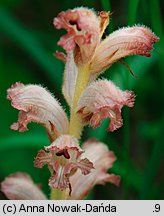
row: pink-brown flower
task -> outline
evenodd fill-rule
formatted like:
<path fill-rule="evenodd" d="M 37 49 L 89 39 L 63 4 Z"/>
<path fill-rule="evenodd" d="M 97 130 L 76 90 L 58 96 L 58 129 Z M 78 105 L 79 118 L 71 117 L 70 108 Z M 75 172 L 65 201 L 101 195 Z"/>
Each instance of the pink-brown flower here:
<path fill-rule="evenodd" d="M 85 123 L 90 122 L 91 125 L 95 128 L 97 128 L 100 124 L 104 118 L 110 118 L 110 123 L 108 129 L 109 131 L 113 131 L 121 127 L 122 123 L 121 110 L 124 105 L 131 107 L 134 105 L 134 99 L 135 97 L 132 91 L 123 91 L 121 90 L 117 87 L 111 81 L 105 80 L 100 80 L 90 84 L 85 90 L 81 96 L 79 100 L 77 108 L 77 112 L 83 121 Z"/>
<path fill-rule="evenodd" d="M 35 159 L 34 163 L 35 167 L 41 168 L 46 164 L 48 165 L 51 172 L 51 176 L 49 180 L 49 186 L 53 188 L 57 188 L 63 190 L 67 188 L 69 188 L 71 194 L 71 186 L 69 178 L 78 170 L 76 169 L 80 169 L 82 174 L 85 175 L 89 174 L 92 168 L 93 169 L 94 168 L 92 163 L 86 158 L 83 157 L 83 150 L 79 147 L 78 140 L 75 138 L 69 135 L 63 135 L 58 138 L 49 146 L 45 147 L 45 150 L 49 152 L 48 153 L 43 150 L 39 151 Z"/>
<path fill-rule="evenodd" d="M 31 122 L 35 122 L 45 126 L 49 136 L 52 141 L 58 136 L 61 134 L 67 133 L 68 127 L 68 120 L 66 115 L 64 111 L 58 102 L 47 90 L 40 86 L 36 85 L 25 85 L 21 83 L 17 83 L 13 85 L 12 85 L 10 89 L 8 89 L 8 94 L 7 98 L 12 101 L 11 102 L 12 106 L 17 109 L 20 110 L 18 117 L 18 122 L 13 124 L 11 127 L 14 130 L 18 130 L 21 132 L 28 130 L 27 128 L 27 124 Z"/>
<path fill-rule="evenodd" d="M 88 84 L 95 80 L 98 76 L 108 68 L 115 62 L 124 57 L 131 55 L 140 55 L 144 56 L 149 57 L 154 43 L 158 41 L 159 39 L 150 29 L 144 26 L 137 25 L 130 27 L 124 27 L 112 33 L 104 39 L 101 38 L 106 28 L 109 23 L 109 17 L 112 13 L 103 11 L 99 12 L 98 15 L 92 10 L 82 7 L 78 8 L 64 12 L 59 13 L 57 17 L 54 20 L 54 26 L 58 29 L 65 28 L 68 32 L 66 35 L 62 36 L 58 44 L 64 48 L 67 54 L 67 56 L 62 53 L 57 52 L 56 57 L 65 61 L 66 63 L 65 68 L 63 89 L 63 93 L 69 105 L 71 106 L 77 80 L 78 70 L 87 65 L 89 75 Z"/>
<path fill-rule="evenodd" d="M 58 29 L 65 28 L 68 32 L 66 35 L 62 36 L 59 42 L 58 41 L 58 45 L 62 46 L 67 52 L 70 51 L 74 51 L 75 60 L 76 64 L 81 65 L 82 65 L 90 61 L 95 51 L 95 49 L 100 39 L 99 37 L 100 31 L 99 26 L 99 22 L 98 18 L 94 12 L 94 11 L 81 7 L 82 8 L 77 8 L 73 10 L 67 10 L 66 12 L 62 12 L 58 14 L 58 15 L 54 20 L 54 26 Z"/>
<path fill-rule="evenodd" d="M 148 53 L 152 50 L 153 46 L 152 45 L 159 40 L 159 38 L 155 36 L 155 35 L 149 28 L 142 26 L 135 26 L 131 27 L 128 27 L 122 28 L 116 31 L 115 31 L 103 40 L 99 45 L 92 60 L 90 65 L 90 69 L 91 73 L 95 75 L 96 74 L 97 76 L 108 68 L 115 62 L 124 57 L 131 55 L 140 55 L 148 57 L 150 57 L 150 53 Z"/>
<path fill-rule="evenodd" d="M 72 177 L 71 175 L 70 180 L 72 187 L 72 193 L 70 197 L 70 199 L 84 199 L 88 194 L 93 187 L 97 184 L 104 184 L 108 182 L 112 183 L 118 186 L 120 182 L 120 177 L 116 175 L 112 174 L 108 174 L 107 171 L 109 169 L 113 166 L 113 164 L 116 159 L 116 158 L 113 152 L 109 150 L 105 144 L 97 141 L 95 140 L 90 140 L 85 143 L 84 142 L 83 148 L 85 151 L 84 155 L 91 160 L 94 165 L 95 169 L 90 173 L 86 176 L 83 176 L 78 170 Z"/>
<path fill-rule="evenodd" d="M 96 140 L 89 140 L 83 144 L 83 150 L 79 148 L 78 144 L 76 139 L 68 135 L 64 135 L 57 139 L 54 143 L 49 146 L 44 148 L 50 153 L 47 153 L 41 149 L 35 159 L 35 166 L 39 168 L 43 167 L 46 164 L 48 164 L 52 175 L 49 181 L 49 185 L 54 188 L 59 188 L 62 190 L 66 189 L 65 192 L 65 198 L 70 199 L 84 199 L 95 185 L 98 184 L 112 183 L 119 187 L 120 177 L 116 175 L 107 173 L 108 169 L 112 167 L 114 162 L 116 158 L 113 152 L 109 150 L 105 144 L 100 142 Z M 1 191 L 5 194 L 8 199 L 17 200 L 38 200 L 47 199 L 46 197 L 40 189 L 40 187 L 34 184 L 30 176 L 25 173 L 17 172 L 7 177 L 1 184 Z M 85 158 L 90 158 L 90 162 L 88 159 Z"/>
<path fill-rule="evenodd" d="M 99 73 L 103 71 L 116 61 L 121 58 L 126 56 L 135 54 L 142 55 L 149 57 L 150 56 L 149 52 L 151 51 L 153 44 L 159 40 L 151 30 L 146 27 L 142 26 L 136 26 L 123 28 L 118 30 L 114 32 L 108 36 L 101 42 L 101 38 L 106 28 L 109 23 L 109 18 L 110 12 L 101 11 L 97 17 L 96 13 L 92 10 L 83 7 L 65 11 L 60 13 L 54 20 L 54 26 L 58 29 L 65 28 L 68 32 L 66 35 L 62 36 L 58 44 L 63 47 L 67 51 L 73 51 L 74 53 L 75 62 L 78 66 L 83 64 L 90 63 L 92 73 Z"/>
<path fill-rule="evenodd" d="M 45 200 L 47 199 L 45 195 L 42 192 L 39 187 L 35 184 L 34 183 L 29 175 L 25 173 L 18 172 L 13 174 L 12 174 L 6 178 L 5 179 L 1 184 L 1 191 L 5 194 L 8 199 L 15 200 Z"/>

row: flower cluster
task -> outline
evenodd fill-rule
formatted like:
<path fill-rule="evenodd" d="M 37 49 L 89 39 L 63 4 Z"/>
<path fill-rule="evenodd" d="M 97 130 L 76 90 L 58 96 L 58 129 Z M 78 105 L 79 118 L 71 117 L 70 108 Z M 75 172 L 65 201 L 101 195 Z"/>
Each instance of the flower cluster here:
<path fill-rule="evenodd" d="M 143 26 L 136 26 L 119 29 L 103 39 L 102 38 L 104 31 L 109 23 L 110 12 L 101 11 L 98 15 L 92 10 L 83 7 L 59 13 L 54 20 L 54 26 L 58 29 L 64 28 L 68 33 L 60 38 L 58 45 L 62 46 L 66 53 L 56 52 L 56 57 L 64 61 L 65 65 L 64 76 L 62 90 L 64 96 L 70 108 L 70 120 L 57 100 L 43 87 L 36 85 L 26 85 L 19 83 L 12 85 L 8 92 L 8 97 L 13 107 L 19 110 L 18 121 L 11 126 L 12 130 L 27 131 L 27 123 L 34 122 L 39 123 L 45 127 L 50 141 L 50 145 L 39 151 L 34 161 L 35 167 L 41 168 L 47 164 L 51 174 L 49 181 L 49 185 L 52 189 L 52 199 L 54 198 L 55 189 L 63 190 L 64 198 L 71 199 L 83 199 L 95 184 L 102 184 L 109 182 L 119 185 L 120 177 L 113 174 L 107 174 L 108 169 L 112 167 L 113 163 L 116 159 L 114 153 L 108 149 L 106 145 L 96 140 L 89 140 L 80 147 L 79 140 L 84 126 L 88 124 L 95 128 L 99 126 L 104 118 L 110 118 L 110 122 L 107 130 L 112 131 L 116 130 L 122 126 L 123 122 L 121 115 L 121 110 L 123 106 L 134 107 L 135 94 L 131 91 L 123 91 L 116 87 L 114 83 L 108 80 L 97 80 L 98 76 L 101 74 L 115 62 L 123 57 L 136 54 L 149 57 L 153 44 L 159 40 L 151 30 Z M 18 173 L 7 178 L 2 184 L 2 191 L 10 198 L 44 199 L 45 197 L 34 184 L 28 175 Z M 34 195 L 24 194 L 23 191 L 36 191 Z"/>

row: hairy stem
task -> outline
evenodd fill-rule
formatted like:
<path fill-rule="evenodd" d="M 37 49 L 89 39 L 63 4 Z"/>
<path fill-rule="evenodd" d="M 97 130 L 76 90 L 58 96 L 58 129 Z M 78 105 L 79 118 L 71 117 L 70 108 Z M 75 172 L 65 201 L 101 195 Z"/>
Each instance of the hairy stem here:
<path fill-rule="evenodd" d="M 83 127 L 77 115 L 76 110 L 77 104 L 82 93 L 85 89 L 88 83 L 89 79 L 89 65 L 85 65 L 85 66 L 79 68 L 78 73 L 75 89 L 75 91 L 72 105 L 71 110 L 70 121 L 69 134 L 79 139 L 80 138 Z M 52 189 L 50 199 L 53 200 L 62 200 L 67 199 L 69 193 L 55 189 Z"/>
<path fill-rule="evenodd" d="M 65 192 L 62 191 L 58 189 L 52 189 L 51 191 L 50 200 L 65 200 L 66 199 L 65 196 Z"/>
<path fill-rule="evenodd" d="M 86 87 L 88 83 L 89 79 L 89 65 L 86 65 L 78 69 L 78 75 L 76 83 L 75 92 L 73 102 L 71 109 L 70 124 L 69 130 L 69 134 L 74 136 L 79 139 L 83 128 L 83 126 L 80 121 L 77 115 L 76 110 L 77 104 L 82 93 Z"/>

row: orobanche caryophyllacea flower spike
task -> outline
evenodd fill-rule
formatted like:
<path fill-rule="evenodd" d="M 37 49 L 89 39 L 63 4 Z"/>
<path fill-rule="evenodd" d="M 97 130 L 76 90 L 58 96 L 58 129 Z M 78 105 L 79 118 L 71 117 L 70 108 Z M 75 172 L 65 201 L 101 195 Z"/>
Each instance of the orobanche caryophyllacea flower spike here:
<path fill-rule="evenodd" d="M 66 50 L 66 54 L 57 52 L 55 56 L 66 62 L 65 67 L 63 89 L 63 93 L 67 101 L 71 108 L 71 114 L 69 132 L 79 138 L 83 125 L 79 123 L 79 118 L 77 116 L 77 106 L 79 99 L 82 103 L 81 95 L 88 85 L 92 84 L 100 74 L 113 64 L 113 63 L 126 56 L 137 54 L 143 56 L 150 57 L 150 53 L 153 44 L 159 40 L 151 30 L 146 27 L 137 25 L 132 27 L 125 27 L 118 30 L 107 36 L 104 40 L 101 38 L 109 22 L 110 12 L 101 11 L 98 15 L 92 10 L 81 7 L 73 10 L 69 10 L 65 12 L 61 12 L 54 20 L 54 26 L 58 29 L 65 28 L 68 32 L 66 35 L 62 36 L 58 43 L 61 46 Z M 115 107 L 121 107 L 117 99 L 115 102 Z M 118 128 L 117 126 L 112 128 L 114 129 Z M 123 102 L 122 105 L 126 105 Z M 108 91 L 109 95 L 110 91 Z M 107 116 L 107 114 L 103 116 Z M 119 123 L 120 127 L 121 123 Z"/>
<path fill-rule="evenodd" d="M 146 27 L 137 25 L 132 27 L 128 27 L 122 28 L 112 33 L 104 39 L 101 38 L 109 22 L 109 17 L 112 13 L 103 11 L 98 13 L 86 8 L 83 7 L 59 13 L 53 22 L 55 27 L 59 29 L 63 28 L 67 30 L 67 34 L 60 38 L 58 45 L 62 46 L 66 53 L 56 52 L 55 56 L 64 61 L 65 66 L 62 90 L 64 96 L 70 108 L 70 119 L 69 119 L 58 101 L 44 88 L 38 85 L 25 85 L 21 83 L 14 84 L 8 91 L 8 97 L 13 107 L 19 110 L 18 121 L 10 127 L 21 132 L 27 131 L 27 124 L 31 122 L 39 123 L 45 127 L 50 141 L 50 144 L 39 151 L 34 160 L 34 167 L 41 168 L 46 165 L 50 172 L 49 185 L 51 189 L 51 199 L 84 199 L 95 184 L 104 184 L 108 182 L 112 183 L 118 186 L 120 181 L 120 177 L 116 175 L 107 173 L 112 166 L 116 158 L 113 152 L 109 150 L 105 144 L 97 140 L 88 140 L 80 147 L 80 138 L 82 133 L 83 127 L 89 124 L 95 128 L 99 126 L 104 118 L 109 118 L 110 122 L 107 130 L 112 131 L 116 130 L 122 126 L 123 122 L 121 114 L 121 109 L 125 106 L 134 107 L 135 96 L 133 92 L 127 90 L 123 91 L 117 87 L 110 80 L 96 80 L 100 74 L 108 68 L 115 62 L 126 56 L 137 54 L 143 56 L 150 57 L 150 53 L 153 44 L 159 40 L 151 30 Z M 46 199 L 46 196 L 38 189 L 29 176 L 23 173 L 18 173 L 10 176 L 4 180 L 1 185 L 2 190 L 9 199 Z"/>

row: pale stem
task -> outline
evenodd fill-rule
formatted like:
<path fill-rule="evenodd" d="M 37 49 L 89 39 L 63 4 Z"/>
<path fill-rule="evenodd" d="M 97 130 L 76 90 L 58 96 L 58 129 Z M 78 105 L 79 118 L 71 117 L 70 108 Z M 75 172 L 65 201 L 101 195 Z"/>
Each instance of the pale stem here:
<path fill-rule="evenodd" d="M 71 109 L 70 124 L 69 130 L 69 134 L 74 136 L 79 139 L 80 138 L 83 127 L 82 123 L 80 121 L 78 116 L 76 112 L 76 108 L 80 97 L 82 93 L 85 89 L 88 83 L 89 79 L 89 65 L 86 65 L 80 68 L 79 67 L 78 74 L 75 89 L 74 97 L 73 102 Z"/>
<path fill-rule="evenodd" d="M 79 139 L 80 139 L 81 134 L 83 127 L 82 123 L 80 121 L 76 112 L 76 108 L 80 97 L 82 93 L 85 89 L 88 83 L 89 79 L 89 65 L 85 65 L 85 66 L 79 68 L 78 70 L 78 74 L 76 83 L 74 96 L 72 106 L 71 108 L 70 119 L 69 134 Z M 68 199 L 68 191 L 61 191 L 57 189 L 51 189 L 51 194 L 50 199 L 53 200 L 61 200 Z"/>
<path fill-rule="evenodd" d="M 61 189 L 52 189 L 51 191 L 50 200 L 65 200 L 65 192 L 60 190 Z"/>

